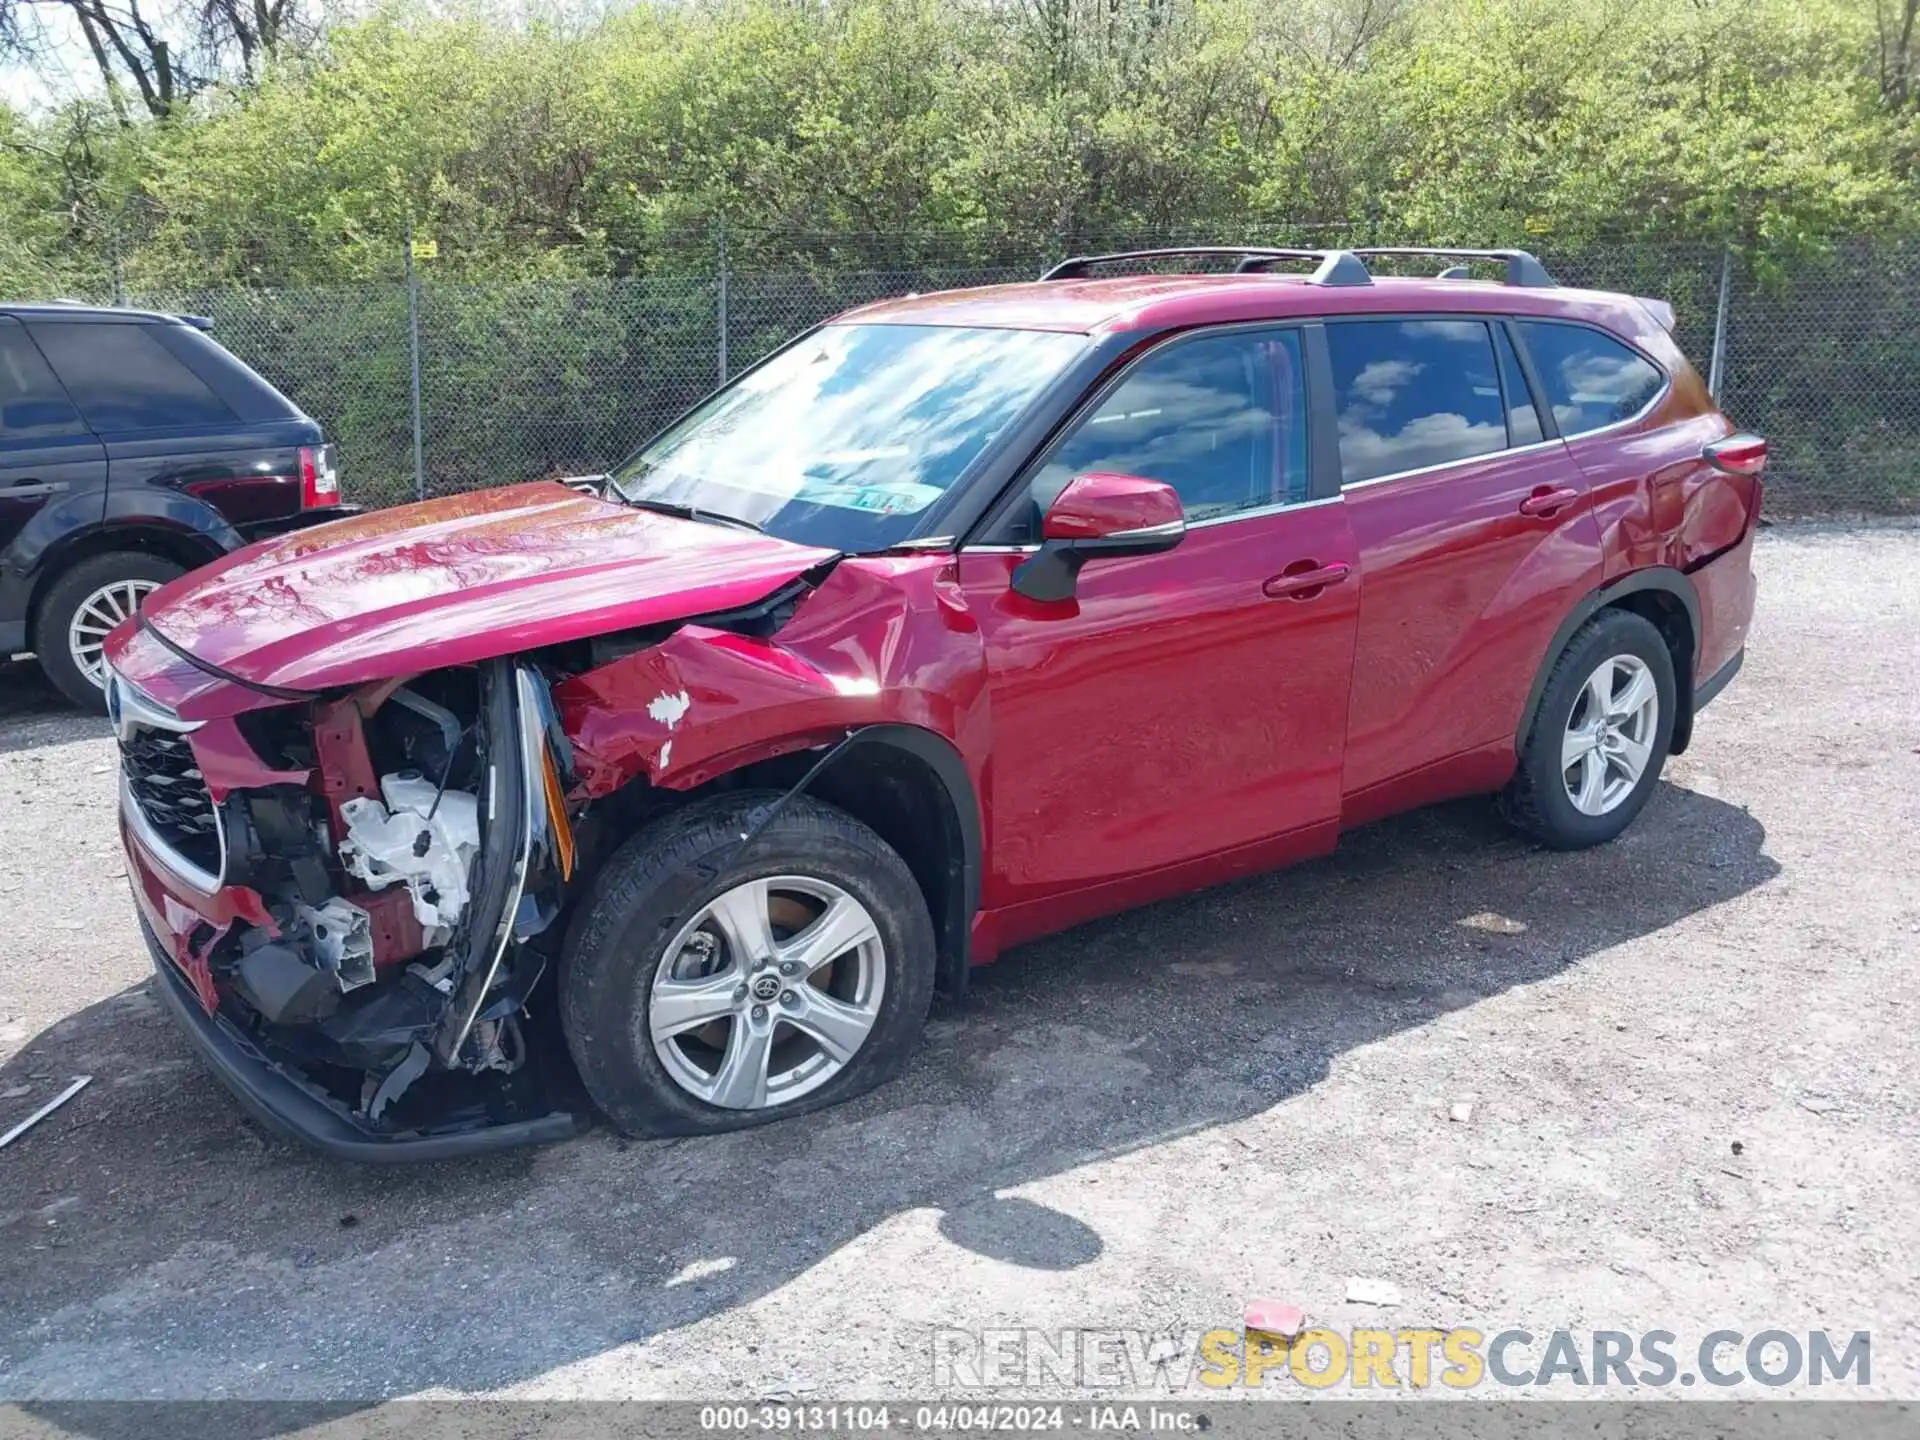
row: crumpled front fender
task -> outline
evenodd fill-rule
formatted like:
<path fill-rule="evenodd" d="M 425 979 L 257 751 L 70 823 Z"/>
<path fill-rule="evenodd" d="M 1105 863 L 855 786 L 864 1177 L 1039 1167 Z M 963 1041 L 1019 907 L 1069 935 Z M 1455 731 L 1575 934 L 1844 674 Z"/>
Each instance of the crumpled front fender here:
<path fill-rule="evenodd" d="M 984 660 L 978 632 L 953 582 L 950 555 L 845 561 L 806 599 L 779 633 L 766 640 L 700 624 L 686 624 L 664 641 L 554 686 L 563 730 L 573 746 L 578 796 L 597 799 L 638 778 L 673 790 L 690 788 L 746 763 L 817 746 L 868 724 L 903 723 L 937 732 L 966 757 L 985 754 Z"/>

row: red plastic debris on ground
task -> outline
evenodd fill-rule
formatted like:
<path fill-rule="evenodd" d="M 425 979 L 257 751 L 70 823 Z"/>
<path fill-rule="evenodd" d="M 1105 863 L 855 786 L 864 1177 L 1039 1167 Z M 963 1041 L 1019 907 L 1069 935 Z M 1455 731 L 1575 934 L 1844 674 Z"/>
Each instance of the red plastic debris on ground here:
<path fill-rule="evenodd" d="M 1302 1308 L 1272 1300 L 1252 1301 L 1244 1309 L 1244 1324 L 1247 1332 L 1256 1331 L 1291 1339 L 1299 1335 L 1304 1328 L 1305 1316 Z"/>

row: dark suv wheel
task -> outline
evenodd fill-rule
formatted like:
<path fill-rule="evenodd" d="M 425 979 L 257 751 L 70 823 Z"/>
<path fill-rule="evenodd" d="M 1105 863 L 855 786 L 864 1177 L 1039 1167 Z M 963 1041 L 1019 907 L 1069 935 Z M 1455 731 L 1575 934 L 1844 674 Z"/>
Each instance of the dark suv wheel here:
<path fill-rule="evenodd" d="M 1645 618 L 1627 611 L 1606 608 L 1575 632 L 1553 667 L 1520 756 L 1518 770 L 1501 798 L 1503 811 L 1513 823 L 1553 849 L 1578 849 L 1612 840 L 1628 826 L 1647 801 L 1667 758 L 1676 714 L 1676 686 L 1671 655 L 1660 632 Z"/>
<path fill-rule="evenodd" d="M 183 567 L 161 557 L 130 551 L 117 551 L 85 558 L 56 578 L 38 606 L 33 641 L 39 662 L 52 683 L 75 705 L 97 711 L 104 709 L 103 646 L 107 634 L 135 612 L 146 596 L 185 572 Z"/>
<path fill-rule="evenodd" d="M 935 941 L 924 898 L 902 858 L 874 832 L 842 811 L 800 795 L 786 802 L 760 832 L 744 861 L 734 859 L 741 838 L 776 792 L 744 792 L 695 802 L 635 834 L 610 860 L 581 904 L 560 969 L 560 1008 L 570 1050 L 589 1094 L 619 1129 L 635 1135 L 680 1135 L 733 1130 L 837 1104 L 898 1074 L 916 1040 L 932 999 Z"/>

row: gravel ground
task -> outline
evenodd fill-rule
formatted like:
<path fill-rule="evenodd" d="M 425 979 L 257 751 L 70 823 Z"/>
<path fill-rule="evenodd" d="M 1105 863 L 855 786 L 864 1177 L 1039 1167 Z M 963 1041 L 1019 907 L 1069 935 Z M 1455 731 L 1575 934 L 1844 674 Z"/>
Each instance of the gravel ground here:
<path fill-rule="evenodd" d="M 207 1075 L 150 996 L 111 820 L 112 755 L 103 722 L 61 712 L 29 675 L 0 674 L 0 1130 L 82 1072 L 93 1086 L 0 1156 L 0 1397 L 370 1397 L 491 1392 L 541 1396 L 924 1397 L 935 1392 L 935 1332 L 946 1327 L 1176 1331 L 1236 1326 L 1250 1297 L 1289 1299 L 1320 1324 L 1676 1332 L 1681 1354 L 1710 1329 L 1872 1331 L 1871 1394 L 1920 1397 L 1919 896 L 1913 837 L 1920 824 L 1920 531 L 1793 530 L 1762 538 L 1761 608 L 1747 665 L 1626 838 L 1585 855 L 1546 854 L 1507 834 L 1481 803 L 1443 807 L 1355 833 L 1328 860 L 1086 927 L 1011 954 L 936 1015 L 908 1078 L 829 1114 L 721 1139 L 631 1144 L 602 1131 L 557 1148 L 432 1168 L 377 1172 L 328 1163 L 263 1134 Z M 1348 1303 L 1351 1276 L 1392 1281 L 1398 1305 Z"/>

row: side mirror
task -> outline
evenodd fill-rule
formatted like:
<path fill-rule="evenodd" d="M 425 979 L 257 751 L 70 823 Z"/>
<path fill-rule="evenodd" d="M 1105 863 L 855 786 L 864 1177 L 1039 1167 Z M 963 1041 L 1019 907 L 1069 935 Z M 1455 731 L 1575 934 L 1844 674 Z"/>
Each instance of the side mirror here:
<path fill-rule="evenodd" d="M 1077 476 L 1064 487 L 1043 516 L 1041 550 L 1014 570 L 1011 585 L 1016 592 L 1040 602 L 1072 599 L 1080 567 L 1089 559 L 1150 554 L 1174 548 L 1184 537 L 1186 525 L 1181 501 L 1172 487 L 1159 481 L 1117 473 L 1090 473 Z"/>

